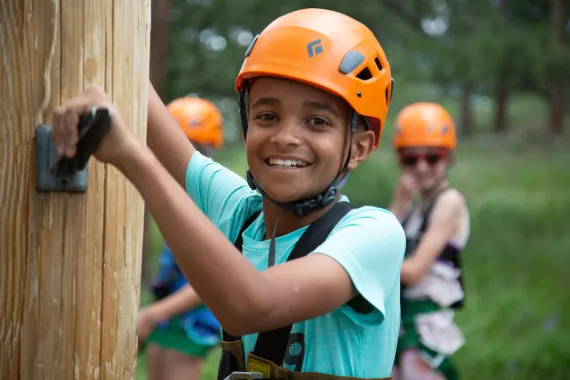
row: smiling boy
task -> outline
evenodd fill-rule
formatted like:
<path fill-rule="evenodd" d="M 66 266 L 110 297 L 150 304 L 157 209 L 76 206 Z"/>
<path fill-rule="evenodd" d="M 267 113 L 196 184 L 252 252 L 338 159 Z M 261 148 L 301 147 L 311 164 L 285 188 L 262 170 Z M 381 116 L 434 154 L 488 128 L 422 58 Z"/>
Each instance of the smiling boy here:
<path fill-rule="evenodd" d="M 77 116 L 95 106 L 113 109 L 112 127 L 95 154 L 97 159 L 115 165 L 139 190 L 189 283 L 223 326 L 225 339 L 220 377 L 241 371 L 261 372 L 264 378 L 295 380 L 316 377 L 388 378 L 394 359 L 400 322 L 399 283 L 405 244 L 403 229 L 391 212 L 375 207 L 352 208 L 340 192 L 350 173 L 378 146 L 392 93 L 391 70 L 382 48 L 368 27 L 345 15 L 324 9 L 305 9 L 286 14 L 273 22 L 252 42 L 236 81 L 249 168 L 246 180 L 197 152 L 183 137 L 151 86 L 149 98 L 148 148 L 135 139 L 103 91 L 91 88 L 55 111 L 52 136 L 61 155 L 74 156 Z M 280 355 L 268 361 L 269 351 L 281 345 L 282 336 L 286 341 Z"/>

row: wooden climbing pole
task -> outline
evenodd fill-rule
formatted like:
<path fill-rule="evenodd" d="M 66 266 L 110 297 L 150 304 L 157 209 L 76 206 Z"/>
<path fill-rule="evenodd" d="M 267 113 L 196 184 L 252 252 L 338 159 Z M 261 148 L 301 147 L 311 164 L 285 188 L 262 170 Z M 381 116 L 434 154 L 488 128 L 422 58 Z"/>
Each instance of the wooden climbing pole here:
<path fill-rule="evenodd" d="M 91 160 L 88 172 L 88 190 L 84 193 L 37 193 L 35 186 L 36 175 L 34 129 L 37 123 L 50 123 L 53 109 L 91 84 L 103 86 L 112 97 L 136 135 L 144 142 L 146 135 L 147 91 L 149 62 L 150 0 L 2 0 L 0 6 L 0 380 L 131 379 L 135 377 L 137 335 L 136 330 L 140 280 L 140 254 L 143 234 L 143 202 L 134 188 L 114 169 Z"/>

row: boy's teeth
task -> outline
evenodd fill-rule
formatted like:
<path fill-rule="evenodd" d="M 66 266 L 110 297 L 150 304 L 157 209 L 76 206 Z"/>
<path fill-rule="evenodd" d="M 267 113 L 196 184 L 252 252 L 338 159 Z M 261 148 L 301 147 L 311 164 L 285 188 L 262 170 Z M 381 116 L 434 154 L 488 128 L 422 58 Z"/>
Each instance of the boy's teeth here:
<path fill-rule="evenodd" d="M 270 158 L 268 163 L 272 166 L 293 167 L 303 167 L 307 166 L 307 163 L 303 161 L 297 160 L 283 160 L 274 158 Z"/>

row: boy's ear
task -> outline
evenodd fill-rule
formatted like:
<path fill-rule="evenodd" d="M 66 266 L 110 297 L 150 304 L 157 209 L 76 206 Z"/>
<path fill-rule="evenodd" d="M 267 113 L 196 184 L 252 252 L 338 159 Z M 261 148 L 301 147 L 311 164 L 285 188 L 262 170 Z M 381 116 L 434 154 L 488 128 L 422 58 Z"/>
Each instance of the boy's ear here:
<path fill-rule="evenodd" d="M 361 163 L 366 160 L 374 148 L 375 136 L 374 132 L 370 130 L 361 130 L 360 128 L 353 134 L 351 156 L 350 160 L 348 164 L 348 170 L 354 170 Z"/>

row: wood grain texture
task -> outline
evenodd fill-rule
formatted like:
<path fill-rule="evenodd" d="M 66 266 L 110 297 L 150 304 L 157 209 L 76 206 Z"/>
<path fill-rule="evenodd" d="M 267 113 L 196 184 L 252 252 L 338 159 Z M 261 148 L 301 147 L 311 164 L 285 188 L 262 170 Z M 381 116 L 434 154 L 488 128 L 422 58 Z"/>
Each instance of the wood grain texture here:
<path fill-rule="evenodd" d="M 146 141 L 146 125 L 150 27 L 150 0 L 7 0 L 0 3 L 0 379 L 134 379 L 136 363 L 136 319 L 139 299 L 140 257 L 143 234 L 143 201 L 131 184 L 113 168 L 91 161 L 89 171 L 89 188 L 86 194 L 37 193 L 35 189 L 35 155 L 34 128 L 37 123 L 50 123 L 52 109 L 92 84 L 103 86 L 111 96 L 134 132 L 142 141 Z"/>

